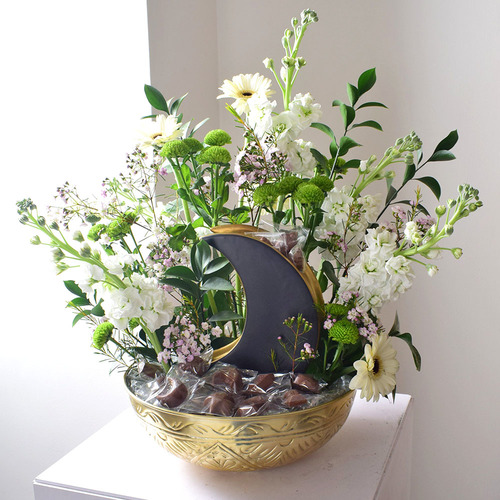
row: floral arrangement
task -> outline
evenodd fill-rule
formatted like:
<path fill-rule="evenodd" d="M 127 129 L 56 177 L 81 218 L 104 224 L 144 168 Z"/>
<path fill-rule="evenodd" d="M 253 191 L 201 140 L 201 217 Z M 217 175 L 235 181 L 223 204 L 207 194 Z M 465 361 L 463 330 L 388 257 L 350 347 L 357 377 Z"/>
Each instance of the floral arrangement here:
<path fill-rule="evenodd" d="M 246 224 L 267 229 L 297 232 L 303 259 L 312 266 L 324 296 L 323 323 L 318 346 L 300 342 L 300 336 L 311 326 L 300 316 L 282 319 L 295 336 L 294 360 L 308 362 L 308 373 L 329 383 L 351 374 L 350 389 L 361 389 L 361 397 L 376 400 L 395 391 L 398 364 L 392 338 L 408 343 L 418 370 L 421 358 L 409 333 L 400 333 L 398 319 L 387 332 L 378 319 L 382 307 L 409 289 L 415 277 L 413 267 L 423 264 L 431 277 L 439 271 L 434 262 L 444 252 L 460 258 L 463 250 L 442 246 L 442 240 L 453 233 L 456 223 L 481 206 L 477 190 L 466 184 L 458 187 L 458 196 L 428 211 L 423 204 L 422 184 L 439 200 L 442 188 L 434 177 L 422 176 L 420 171 L 434 162 L 454 160 L 451 150 L 459 139 L 456 130 L 443 139 L 425 160 L 420 138 L 413 132 L 395 141 L 380 158 L 354 159 L 353 152 L 360 146 L 352 136 L 360 126 L 382 131 L 380 123 L 360 117 L 371 108 L 387 106 L 365 98 L 376 82 L 375 68 L 362 73 L 355 85 L 347 83 L 348 103 L 335 99 L 344 127 L 338 134 L 321 121 L 322 109 L 310 93 L 293 95 L 293 86 L 306 61 L 298 54 L 305 32 L 318 18 L 313 10 L 304 10 L 285 32 L 282 41 L 285 54 L 278 69 L 269 57 L 263 62 L 274 78 L 283 101 L 274 98 L 271 79 L 259 74 L 241 74 L 223 82 L 218 98 L 228 100 L 227 109 L 243 134 L 235 159 L 226 145 L 233 143 L 229 132 L 217 129 L 198 135 L 206 120 L 194 126 L 184 121 L 179 109 L 185 97 L 167 100 L 155 87 L 145 85 L 146 97 L 157 113 L 142 120 L 141 137 L 135 150 L 128 155 L 126 171 L 117 178 L 103 180 L 99 197 L 84 197 L 68 183 L 57 189 L 58 204 L 42 215 L 30 198 L 17 203 L 21 223 L 38 231 L 31 243 L 51 246 L 58 272 L 68 278 L 63 282 L 72 296 L 67 306 L 75 311 L 74 324 L 83 319 L 93 326 L 93 348 L 123 368 L 142 360 L 159 361 L 167 371 L 172 364 L 191 361 L 210 347 L 220 347 L 238 337 L 243 330 L 246 304 L 243 286 L 228 260 L 210 247 L 201 237 L 219 224 Z M 302 136 L 310 127 L 325 133 L 330 143 L 328 151 L 321 152 Z M 413 199 L 399 199 L 402 189 L 411 183 L 416 186 Z M 374 195 L 366 191 L 373 185 L 387 193 Z M 159 185 L 170 188 L 166 195 L 159 195 Z M 288 349 L 286 339 L 280 339 L 283 349 Z"/>

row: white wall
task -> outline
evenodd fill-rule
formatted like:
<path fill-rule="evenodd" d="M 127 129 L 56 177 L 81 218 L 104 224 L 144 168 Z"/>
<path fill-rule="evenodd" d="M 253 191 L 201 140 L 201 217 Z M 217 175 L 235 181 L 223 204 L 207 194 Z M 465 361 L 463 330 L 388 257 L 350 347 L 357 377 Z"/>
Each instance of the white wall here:
<path fill-rule="evenodd" d="M 42 209 L 51 201 L 56 188 L 67 180 L 80 186 L 89 193 L 98 192 L 102 178 L 115 174 L 124 166 L 125 154 L 130 149 L 138 118 L 150 112 L 142 88 L 149 78 L 146 2 L 134 0 L 89 0 L 82 2 L 24 0 L 20 2 L 4 2 L 0 8 L 1 77 L 0 82 L 2 191 L 0 199 L 2 218 L 1 258 L 3 282 L 0 360 L 0 382 L 2 401 L 0 416 L 0 498 L 7 500 L 33 499 L 32 479 L 129 405 L 119 375 L 108 377 L 109 364 L 100 362 L 91 347 L 91 331 L 84 325 L 71 328 L 72 315 L 63 309 L 68 297 L 61 280 L 55 276 L 49 252 L 29 244 L 32 233 L 17 222 L 15 202 L 30 195 Z"/>
<path fill-rule="evenodd" d="M 457 161 L 431 165 L 426 175 L 436 175 L 441 181 L 444 199 L 454 196 L 457 184 L 468 182 L 479 188 L 486 207 L 460 223 L 450 243 L 463 247 L 464 255 L 458 262 L 448 256 L 439 262 L 440 272 L 432 279 L 420 271 L 414 286 L 397 305 L 402 327 L 411 332 L 423 358 L 423 371 L 416 373 L 405 345 L 400 346 L 399 391 L 415 396 L 415 418 L 412 499 L 498 499 L 500 451 L 498 374 L 496 349 L 500 330 L 495 318 L 499 272 L 495 262 L 500 243 L 495 216 L 499 212 L 498 133 L 500 62 L 498 58 L 500 5 L 496 0 L 481 0 L 473 4 L 464 0 L 377 0 L 310 0 L 306 3 L 295 0 L 203 0 L 171 3 L 149 0 L 150 15 L 157 21 L 152 33 L 152 83 L 163 90 L 189 88 L 202 116 L 211 113 L 220 83 L 238 73 L 266 72 L 261 62 L 264 57 L 282 58 L 281 36 L 291 17 L 307 7 L 316 9 L 321 21 L 309 29 L 302 48 L 308 63 L 297 81 L 297 91 L 310 91 L 325 108 L 323 122 L 340 124 L 329 104 L 335 98 L 345 99 L 345 81 L 355 83 L 361 71 L 376 66 L 379 80 L 371 95 L 391 108 L 367 113 L 369 118 L 380 119 L 385 131 L 383 135 L 370 129 L 355 136 L 364 146 L 365 157 L 376 152 L 380 157 L 393 140 L 414 129 L 424 141 L 428 155 L 446 134 L 457 127 L 461 138 L 455 149 Z M 181 73 L 163 59 L 171 56 L 170 47 L 162 40 L 169 19 L 182 19 L 182 24 L 168 24 L 168 36 L 188 49 L 191 65 Z M 232 119 L 218 102 L 220 125 L 234 132 Z M 215 86 L 213 72 L 205 73 L 208 57 L 218 70 Z M 389 327 L 395 308 L 391 307 L 383 314 Z M 428 205 L 433 206 L 433 195 L 426 191 Z M 214 37 L 217 41 L 218 59 L 213 54 Z M 207 12 L 216 12 L 216 26 Z M 319 142 L 321 135 L 313 131 L 311 137 Z"/>

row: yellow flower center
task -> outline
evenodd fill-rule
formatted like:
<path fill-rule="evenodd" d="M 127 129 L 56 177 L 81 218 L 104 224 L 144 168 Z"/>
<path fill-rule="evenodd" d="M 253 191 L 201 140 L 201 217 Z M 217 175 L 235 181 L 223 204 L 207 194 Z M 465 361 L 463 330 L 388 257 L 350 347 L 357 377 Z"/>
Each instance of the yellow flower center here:
<path fill-rule="evenodd" d="M 244 90 L 246 91 L 242 91 L 241 94 L 242 96 L 248 98 L 246 97 L 251 97 L 253 94 L 253 92 L 248 90 Z"/>

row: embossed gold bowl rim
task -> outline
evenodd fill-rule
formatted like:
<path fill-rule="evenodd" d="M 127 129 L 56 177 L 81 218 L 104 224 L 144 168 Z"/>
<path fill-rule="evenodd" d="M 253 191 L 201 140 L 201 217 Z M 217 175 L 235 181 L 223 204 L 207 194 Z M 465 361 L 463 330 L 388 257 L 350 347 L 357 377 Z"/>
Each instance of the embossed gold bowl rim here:
<path fill-rule="evenodd" d="M 269 415 L 261 415 L 242 417 L 228 417 L 187 413 L 156 406 L 142 400 L 131 391 L 128 382 L 129 367 L 124 377 L 127 390 L 134 409 L 145 425 L 148 433 L 154 438 L 156 442 L 180 458 L 202 466 L 218 470 L 242 471 L 276 467 L 293 462 L 323 446 L 342 427 L 348 416 L 354 399 L 355 391 L 349 391 L 342 395 L 313 407 Z"/>

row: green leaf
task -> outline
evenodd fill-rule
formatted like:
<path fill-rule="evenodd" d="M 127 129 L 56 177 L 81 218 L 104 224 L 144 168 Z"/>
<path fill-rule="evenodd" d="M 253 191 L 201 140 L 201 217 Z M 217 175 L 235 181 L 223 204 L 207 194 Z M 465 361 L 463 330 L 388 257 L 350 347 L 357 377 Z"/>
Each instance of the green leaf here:
<path fill-rule="evenodd" d="M 337 155 L 338 150 L 338 146 L 335 139 L 332 141 L 329 146 L 329 150 L 332 158 L 335 158 Z"/>
<path fill-rule="evenodd" d="M 166 101 L 161 92 L 152 86 L 146 84 L 144 87 L 145 94 L 148 101 L 152 107 L 158 110 L 163 111 L 169 114 L 168 106 Z"/>
<path fill-rule="evenodd" d="M 438 200 L 439 200 L 441 193 L 441 188 L 439 183 L 435 178 L 426 176 L 428 177 L 417 178 L 416 180 L 420 181 L 421 182 L 431 189 L 431 190 Z"/>
<path fill-rule="evenodd" d="M 170 114 L 176 115 L 179 108 L 181 104 L 185 98 L 188 94 L 186 93 L 180 98 L 175 101 L 174 102 L 171 106 L 170 109 Z"/>
<path fill-rule="evenodd" d="M 75 282 L 71 280 L 63 281 L 65 286 L 70 292 L 79 297 L 85 297 L 86 299 L 86 295 L 81 289 Z"/>
<path fill-rule="evenodd" d="M 332 104 L 333 107 L 343 105 L 341 104 L 345 104 L 341 101 L 336 99 L 336 100 L 333 101 Z"/>
<path fill-rule="evenodd" d="M 73 328 L 82 318 L 83 318 L 89 315 L 90 313 L 90 311 L 84 311 L 76 315 L 72 323 Z"/>
<path fill-rule="evenodd" d="M 419 204 L 418 204 L 416 208 L 421 212 L 428 216 L 429 216 L 429 212 L 427 210 L 423 205 Z M 397 201 L 396 203 L 408 205 L 409 206 L 413 206 L 413 202 L 410 200 L 399 200 L 401 201 Z"/>
<path fill-rule="evenodd" d="M 323 155 L 317 150 L 313 148 L 311 148 L 311 152 L 313 156 L 321 167 L 327 176 L 329 173 L 328 161 L 327 158 Z"/>
<path fill-rule="evenodd" d="M 340 156 L 344 156 L 350 149 L 354 147 L 361 146 L 361 145 L 349 137 L 345 136 L 343 136 L 340 141 L 339 154 Z"/>
<path fill-rule="evenodd" d="M 101 305 L 102 301 L 102 300 L 90 310 L 90 314 L 94 315 L 95 316 L 101 317 L 105 315 L 105 313 Z"/>
<path fill-rule="evenodd" d="M 366 121 L 356 124 L 353 125 L 352 128 L 363 127 L 370 127 L 376 129 L 380 131 L 383 131 L 382 127 L 378 122 L 371 120 L 367 120 L 369 121 Z"/>
<path fill-rule="evenodd" d="M 180 290 L 185 293 L 195 298 L 199 297 L 199 289 L 197 285 L 191 281 L 175 277 L 167 277 L 160 280 L 163 284 L 169 285 Z"/>
<path fill-rule="evenodd" d="M 344 124 L 344 126 L 346 130 L 353 121 L 355 118 L 355 112 L 353 107 L 342 104 L 340 106 L 340 111 Z"/>
<path fill-rule="evenodd" d="M 453 130 L 455 131 L 450 132 L 447 137 L 440 142 L 437 146 L 434 151 L 434 153 L 445 150 L 450 150 L 454 147 L 457 142 L 459 138 L 457 130 Z"/>
<path fill-rule="evenodd" d="M 345 170 L 352 168 L 358 168 L 360 165 L 361 161 L 357 159 L 352 159 L 348 161 L 342 166 L 342 170 L 347 169 Z"/>
<path fill-rule="evenodd" d="M 230 310 L 223 310 L 225 311 L 220 311 L 209 318 L 208 321 L 213 322 L 224 322 L 236 320 L 245 319 L 244 317 Z"/>
<path fill-rule="evenodd" d="M 349 83 L 347 83 L 347 94 L 350 102 L 353 107 L 359 99 L 359 93 L 357 88 L 353 85 Z"/>
<path fill-rule="evenodd" d="M 211 277 L 206 280 L 202 284 L 200 288 L 202 290 L 214 290 L 229 291 L 233 291 L 234 289 L 230 281 L 220 277 Z"/>
<path fill-rule="evenodd" d="M 322 271 L 327 278 L 332 282 L 336 290 L 339 286 L 339 282 L 336 275 L 335 270 L 332 264 L 328 261 L 323 261 L 321 267 Z"/>
<path fill-rule="evenodd" d="M 214 273 L 220 270 L 229 265 L 230 265 L 230 263 L 227 258 L 223 257 L 217 257 L 208 264 L 205 270 L 204 274 L 207 275 Z"/>
<path fill-rule="evenodd" d="M 412 354 L 416 369 L 419 371 L 421 370 L 421 356 L 419 352 L 412 342 L 412 337 L 410 333 L 405 333 L 397 335 L 394 337 L 397 338 L 401 339 L 407 343 L 410 348 Z"/>
<path fill-rule="evenodd" d="M 211 260 L 211 248 L 208 243 L 202 240 L 193 246 L 191 254 L 191 265 L 196 276 L 200 281 L 202 278 L 203 272 Z"/>
<path fill-rule="evenodd" d="M 397 191 L 392 184 L 389 188 L 385 203 L 388 204 L 392 202 L 396 196 L 397 195 Z"/>
<path fill-rule="evenodd" d="M 318 129 L 328 135 L 331 139 L 335 139 L 334 133 L 330 127 L 324 124 L 316 122 L 312 122 L 310 126 L 312 128 Z"/>
<path fill-rule="evenodd" d="M 400 327 L 399 320 L 397 312 L 396 311 L 395 319 L 390 331 L 389 330 L 388 336 L 395 336 L 399 334 L 400 332 Z"/>
<path fill-rule="evenodd" d="M 178 265 L 179 266 L 174 266 L 166 270 L 164 276 L 167 277 L 175 277 L 189 280 L 196 281 L 196 277 L 192 270 L 186 266 L 182 266 Z"/>
<path fill-rule="evenodd" d="M 445 150 L 440 150 L 435 152 L 431 155 L 431 156 L 427 161 L 431 162 L 438 161 L 448 161 L 456 159 L 455 155 L 449 151 Z"/>
<path fill-rule="evenodd" d="M 193 136 L 195 132 L 205 124 L 209 119 L 208 117 L 200 122 L 195 126 L 193 128 L 189 133 L 188 136 L 191 137 Z"/>
<path fill-rule="evenodd" d="M 318 282 L 320 286 L 321 292 L 323 293 L 327 290 L 328 286 L 328 281 L 327 277 L 323 274 L 322 273 L 319 277 Z"/>
<path fill-rule="evenodd" d="M 374 85 L 376 81 L 376 74 L 375 67 L 366 71 L 361 74 L 358 80 L 358 87 L 359 95 L 363 94 L 370 90 Z"/>
<path fill-rule="evenodd" d="M 357 107 L 358 110 L 363 108 L 370 107 L 382 107 L 388 109 L 387 106 L 382 103 L 378 102 L 366 102 Z"/>
<path fill-rule="evenodd" d="M 416 172 L 416 168 L 414 164 L 409 164 L 411 165 L 407 165 L 405 172 L 403 182 L 403 186 L 413 178 Z"/>
<path fill-rule="evenodd" d="M 68 302 L 68 307 L 79 307 L 86 306 L 91 304 L 89 300 L 85 297 L 78 297 Z"/>

